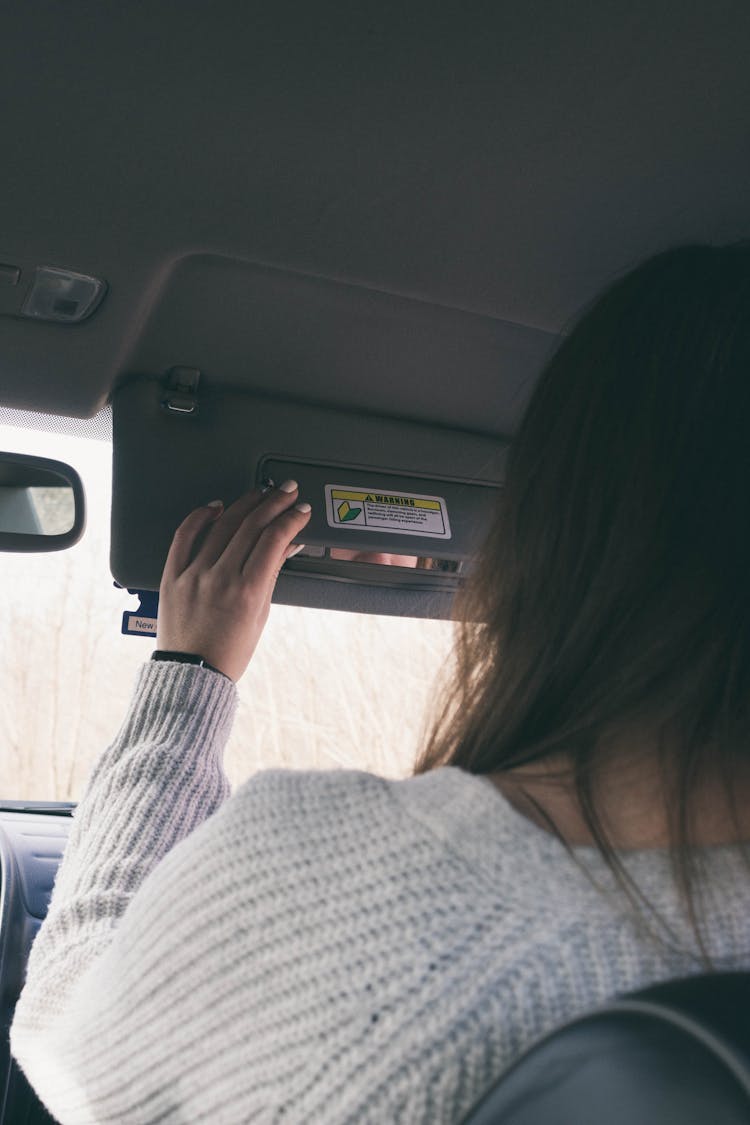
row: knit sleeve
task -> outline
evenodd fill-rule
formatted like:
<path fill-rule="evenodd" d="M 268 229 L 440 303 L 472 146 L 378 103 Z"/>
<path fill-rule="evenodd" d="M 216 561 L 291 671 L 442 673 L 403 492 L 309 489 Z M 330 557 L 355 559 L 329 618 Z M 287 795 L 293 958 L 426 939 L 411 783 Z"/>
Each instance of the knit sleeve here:
<path fill-rule="evenodd" d="M 55 882 L 48 913 L 33 944 L 10 1035 L 12 1053 L 44 1101 L 56 1112 L 60 1086 L 72 1079 L 63 1062 L 68 1047 L 79 1035 L 72 1012 L 85 978 L 106 955 L 129 905 L 145 880 L 166 855 L 218 809 L 229 795 L 230 787 L 221 762 L 236 706 L 237 688 L 223 676 L 196 666 L 164 662 L 148 662 L 142 667 L 129 710 L 114 741 L 97 761 L 75 813 L 69 840 Z M 64 1109 L 61 1121 L 90 1119 Z"/>
<path fill-rule="evenodd" d="M 239 788 L 222 806 L 154 866 L 133 897 L 107 947 L 75 974 L 54 1014 L 45 1011 L 42 995 L 27 1003 L 13 1029 L 12 1048 L 45 1104 L 62 1125 L 199 1125 L 233 1125 L 247 1120 L 332 1121 L 366 1124 L 427 1119 L 389 1112 L 395 1100 L 406 1097 L 415 1077 L 398 1027 L 397 995 L 417 996 L 416 976 L 428 976 L 429 950 L 415 951 L 398 915 L 407 873 L 422 883 L 424 854 L 399 827 L 401 816 L 384 781 L 356 771 L 305 773 L 266 770 Z M 412 1013 L 418 1043 L 424 1039 L 423 1018 Z M 376 873 L 382 855 L 389 857 L 387 880 Z M 67 979 L 68 963 L 57 958 L 54 968 Z M 361 848 L 362 833 L 373 842 L 370 850 Z M 53 965 L 46 979 L 54 985 Z"/>

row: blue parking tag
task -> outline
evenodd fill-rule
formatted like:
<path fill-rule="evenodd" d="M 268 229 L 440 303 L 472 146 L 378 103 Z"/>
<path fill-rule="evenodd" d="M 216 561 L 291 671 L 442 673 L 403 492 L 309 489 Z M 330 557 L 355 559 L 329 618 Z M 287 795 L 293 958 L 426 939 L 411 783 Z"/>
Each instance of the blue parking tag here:
<path fill-rule="evenodd" d="M 159 595 L 158 591 L 132 589 L 128 588 L 127 592 L 138 597 L 140 603 L 136 611 L 124 611 L 122 619 L 121 633 L 125 635 L 138 635 L 156 638 Z M 120 588 L 118 583 L 114 584 Z"/>

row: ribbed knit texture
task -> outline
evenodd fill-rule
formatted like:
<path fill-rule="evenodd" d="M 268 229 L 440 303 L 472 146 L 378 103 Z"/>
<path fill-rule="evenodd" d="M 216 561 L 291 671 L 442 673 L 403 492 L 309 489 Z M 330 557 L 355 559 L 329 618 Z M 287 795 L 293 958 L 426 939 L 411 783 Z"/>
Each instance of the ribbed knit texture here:
<path fill-rule="evenodd" d="M 436 1125 L 457 1122 L 518 1054 L 541 1034 L 618 993 L 700 970 L 663 851 L 620 852 L 637 885 L 659 906 L 684 951 L 671 951 L 641 930 L 594 848 L 575 848 L 574 859 L 556 839 L 517 813 L 489 782 L 450 768 L 396 783 L 358 771 L 260 773 L 230 795 L 221 760 L 236 705 L 236 687 L 221 676 L 193 666 L 150 662 L 143 667 L 126 722 L 97 763 L 78 807 L 46 920 L 36 938 L 11 1033 L 11 1049 L 45 1104 L 64 1125 L 91 1123 L 225 1125 L 252 1122 Z M 705 847 L 706 938 L 719 968 L 749 967 L 750 881 L 737 849 Z"/>

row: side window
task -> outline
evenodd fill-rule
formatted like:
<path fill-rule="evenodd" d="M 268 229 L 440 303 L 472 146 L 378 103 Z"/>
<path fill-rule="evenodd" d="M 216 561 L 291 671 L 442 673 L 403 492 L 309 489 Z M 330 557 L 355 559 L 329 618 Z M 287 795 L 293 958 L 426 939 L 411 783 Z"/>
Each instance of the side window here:
<path fill-rule="evenodd" d="M 75 466 L 83 478 L 88 504 L 87 530 L 80 543 L 68 551 L 46 555 L 2 555 L 0 672 L 4 689 L 0 698 L 0 799 L 78 800 L 94 760 L 114 736 L 124 716 L 138 669 L 156 647 L 151 639 L 120 635 L 122 611 L 136 608 L 135 599 L 114 588 L 108 561 L 111 461 L 110 443 L 0 425 L 0 448 L 58 458 Z M 394 777 L 409 774 L 425 721 L 435 709 L 435 677 L 448 656 L 451 624 L 274 606 L 258 650 L 239 686 L 240 706 L 224 762 L 233 786 L 262 768 L 362 768 Z"/>

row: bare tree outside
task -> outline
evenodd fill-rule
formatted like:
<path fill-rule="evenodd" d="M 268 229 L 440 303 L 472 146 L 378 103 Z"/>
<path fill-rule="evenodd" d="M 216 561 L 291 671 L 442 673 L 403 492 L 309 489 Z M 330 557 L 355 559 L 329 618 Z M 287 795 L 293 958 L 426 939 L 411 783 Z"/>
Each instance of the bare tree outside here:
<path fill-rule="evenodd" d="M 123 720 L 139 668 L 156 646 L 153 640 L 120 634 L 122 611 L 135 608 L 134 599 L 113 586 L 108 560 L 111 448 L 105 443 L 0 426 L 0 448 L 54 457 L 72 464 L 81 474 L 87 494 L 88 522 L 83 540 L 71 550 L 48 555 L 2 555 L 0 676 L 0 798 L 35 800 L 79 800 L 94 762 L 114 736 Z M 409 774 L 425 724 L 437 708 L 436 679 L 450 652 L 451 626 L 445 623 L 273 606 L 266 631 L 239 688 L 240 706 L 224 762 L 233 787 L 263 768 L 357 768 L 397 778 Z"/>
<path fill-rule="evenodd" d="M 31 487 L 29 491 L 39 522 L 43 535 L 58 535 L 67 533 L 73 528 L 75 517 L 75 506 L 73 490 L 71 486 L 67 484 L 51 487 Z"/>

